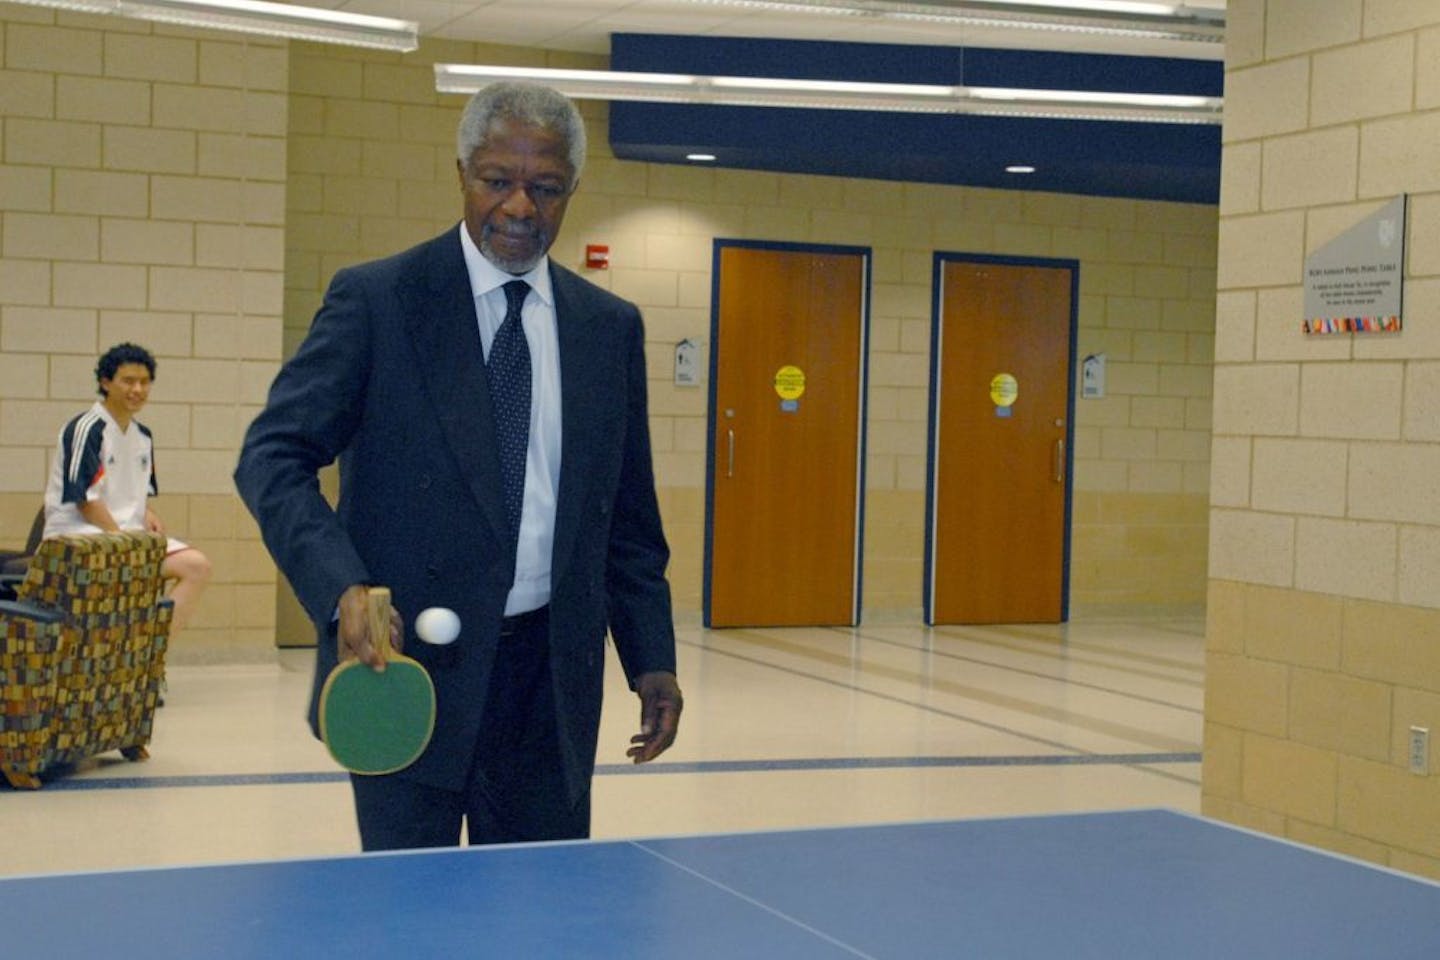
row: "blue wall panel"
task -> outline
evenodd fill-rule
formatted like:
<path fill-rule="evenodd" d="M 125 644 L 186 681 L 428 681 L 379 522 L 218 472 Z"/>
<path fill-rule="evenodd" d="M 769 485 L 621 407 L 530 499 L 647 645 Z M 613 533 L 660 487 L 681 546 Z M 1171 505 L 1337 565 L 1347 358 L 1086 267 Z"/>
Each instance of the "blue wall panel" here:
<path fill-rule="evenodd" d="M 683 164 L 686 152 L 714 152 L 719 166 L 785 172 L 1052 191 L 1079 194 L 1213 203 L 1218 200 L 1220 127 L 872 112 L 614 102 L 610 106 L 610 145 L 621 158 Z M 1026 51 L 619 34 L 612 36 L 612 70 L 992 86 L 1221 95 L 1223 65 L 1208 61 L 1070 54 Z M 1034 164 L 1038 172 L 1020 178 L 1003 171 L 1011 163 Z"/>

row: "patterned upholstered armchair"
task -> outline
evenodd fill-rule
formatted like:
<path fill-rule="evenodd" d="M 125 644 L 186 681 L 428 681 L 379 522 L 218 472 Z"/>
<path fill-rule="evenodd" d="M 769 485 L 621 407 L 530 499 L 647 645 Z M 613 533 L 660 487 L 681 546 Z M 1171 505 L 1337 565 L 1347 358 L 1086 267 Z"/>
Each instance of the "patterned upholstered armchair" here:
<path fill-rule="evenodd" d="M 41 543 L 12 602 L 0 602 L 0 771 L 15 788 L 39 788 L 39 775 L 52 765 L 72 763 L 106 751 L 119 750 L 129 760 L 145 759 L 163 675 L 171 612 L 171 601 L 162 599 L 163 581 L 159 570 L 165 554 L 165 538 L 145 532 L 59 537 Z"/>

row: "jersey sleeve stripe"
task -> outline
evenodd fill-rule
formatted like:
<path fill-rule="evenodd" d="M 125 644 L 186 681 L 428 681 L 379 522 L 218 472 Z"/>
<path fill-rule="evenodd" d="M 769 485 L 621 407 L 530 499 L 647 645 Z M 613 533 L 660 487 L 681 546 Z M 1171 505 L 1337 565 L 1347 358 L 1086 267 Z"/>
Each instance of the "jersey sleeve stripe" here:
<path fill-rule="evenodd" d="M 104 429 L 104 420 L 92 411 L 81 415 L 71 422 L 62 435 L 62 449 L 64 460 L 65 494 L 62 499 L 67 502 L 78 502 L 84 499 L 85 492 L 95 480 L 100 466 Z M 85 474 L 88 463 L 90 476 Z"/>

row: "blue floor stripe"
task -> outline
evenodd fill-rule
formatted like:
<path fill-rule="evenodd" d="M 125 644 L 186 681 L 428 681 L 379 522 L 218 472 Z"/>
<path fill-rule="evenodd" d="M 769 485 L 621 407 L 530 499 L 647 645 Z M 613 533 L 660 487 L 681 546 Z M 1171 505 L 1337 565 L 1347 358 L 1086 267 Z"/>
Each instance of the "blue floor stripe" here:
<path fill-rule="evenodd" d="M 658 763 L 645 765 L 619 764 L 598 764 L 596 776 L 695 774 L 800 771 L 988 767 L 1038 767 L 1043 766 L 1188 764 L 1201 762 L 1201 754 L 1197 752 L 986 756 L 874 757 L 813 758 Z M 136 776 L 60 777 L 45 782 L 44 792 L 205 787 L 272 786 L 344 783 L 349 776 L 338 771 L 285 773 L 140 777 Z M 11 791 L 0 780 L 0 793 L 28 791 Z"/>
<path fill-rule="evenodd" d="M 1151 753 L 1117 754 L 987 756 L 946 757 L 862 757 L 666 763 L 639 767 L 628 765 L 597 765 L 597 775 L 626 774 L 710 773 L 930 768 L 939 767 L 994 767 L 1164 764 L 1201 762 L 1201 753 Z"/>

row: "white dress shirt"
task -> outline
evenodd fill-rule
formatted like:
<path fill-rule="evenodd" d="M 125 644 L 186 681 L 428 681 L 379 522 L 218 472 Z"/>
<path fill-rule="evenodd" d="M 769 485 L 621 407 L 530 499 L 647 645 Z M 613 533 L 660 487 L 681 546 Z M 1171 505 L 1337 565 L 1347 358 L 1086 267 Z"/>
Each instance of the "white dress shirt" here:
<path fill-rule="evenodd" d="M 462 221 L 459 230 L 484 354 L 487 359 L 493 339 L 506 314 L 505 282 L 522 278 L 532 287 L 522 307 L 522 323 L 532 363 L 531 410 L 523 504 L 519 532 L 515 579 L 507 599 L 505 614 L 509 616 L 536 609 L 549 602 L 551 564 L 561 452 L 561 385 L 555 303 L 550 279 L 548 255 L 531 271 L 518 277 L 501 270 L 482 256 Z"/>

